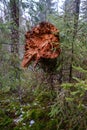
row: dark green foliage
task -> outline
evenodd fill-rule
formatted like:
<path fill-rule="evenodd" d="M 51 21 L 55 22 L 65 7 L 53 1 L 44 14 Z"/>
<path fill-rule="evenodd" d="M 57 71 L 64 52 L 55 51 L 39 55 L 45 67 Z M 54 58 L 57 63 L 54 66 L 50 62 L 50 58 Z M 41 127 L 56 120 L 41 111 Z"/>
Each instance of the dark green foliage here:
<path fill-rule="evenodd" d="M 78 79 L 75 78 L 73 79 L 77 81 L 77 83 L 70 84 L 72 83 L 66 83 L 62 84 L 62 85 L 54 90 L 54 95 L 51 90 L 52 89 L 47 89 L 47 83 L 46 86 L 43 84 L 42 83 L 41 87 L 35 86 L 37 87 L 33 88 L 33 82 L 31 86 L 32 87 L 28 86 L 27 91 L 21 93 L 21 102 L 20 102 L 18 93 L 15 91 L 14 93 L 11 91 L 3 93 L 1 90 L 0 95 L 0 100 L 1 98 L 0 105 L 0 116 L 1 114 L 0 121 L 0 128 L 2 128 L 2 130 L 6 129 L 10 130 L 11 128 L 14 130 L 22 129 L 27 130 L 27 129 L 32 130 L 51 130 L 55 129 L 55 130 L 59 129 L 58 130 L 64 129 L 62 130 L 85 130 L 87 126 L 87 107 L 86 109 L 87 103 L 86 97 L 87 89 L 87 81 L 81 81 Z M 32 91 L 31 87 L 34 89 L 34 91 Z M 35 121 L 32 123 L 31 125 L 31 121 Z M 25 94 L 25 98 L 24 96 Z"/>
<path fill-rule="evenodd" d="M 60 130 L 61 128 L 64 129 L 69 129 L 73 130 L 77 129 L 78 130 L 82 129 L 85 130 L 87 126 L 87 107 L 86 109 L 87 101 L 86 103 L 87 99 L 86 101 L 85 96 L 87 93 L 87 86 L 86 82 L 82 81 L 78 81 L 78 83 L 74 84 L 70 84 L 68 83 L 62 84 L 62 87 L 60 92 L 58 92 L 57 99 L 56 97 L 54 105 L 52 105 L 51 113 L 50 113 L 52 118 L 53 117 L 55 118 L 57 115 L 58 123 L 58 129 Z"/>
<path fill-rule="evenodd" d="M 10 29 L 12 24 L 10 19 L 3 20 L 0 16 L 0 130 L 86 130 L 87 128 L 87 31 L 86 4 L 86 0 L 82 1 L 82 5 L 81 12 L 83 13 L 78 21 L 78 25 L 77 34 L 73 42 L 74 23 L 74 19 L 72 11 L 73 1 L 69 0 L 66 0 L 67 4 L 67 10 L 63 10 L 63 14 L 59 14 L 54 11 L 53 14 L 49 14 L 52 8 L 53 4 L 51 3 L 50 9 L 45 11 L 47 11 L 47 19 L 53 23 L 60 31 L 61 54 L 59 58 L 53 60 L 47 59 L 43 59 L 38 66 L 34 69 L 31 64 L 28 69 L 23 70 L 20 66 L 21 60 L 21 56 L 16 58 L 10 53 L 11 47 L 11 31 Z M 39 13 L 44 11 L 46 8 L 33 0 L 27 0 L 26 2 L 20 1 L 20 9 L 22 8 L 20 17 L 22 17 L 22 12 L 24 15 L 24 10 L 28 9 L 27 15 L 30 17 L 24 21 L 20 20 L 21 21 L 20 28 L 21 32 L 21 37 L 20 41 L 24 44 L 24 39 L 22 41 L 26 28 L 31 29 L 31 25 L 34 25 L 40 20 Z M 72 42 L 74 46 L 73 51 L 73 64 L 72 62 L 73 72 L 72 83 L 69 83 L 69 72 L 71 60 L 72 52 Z M 7 9 L 9 4 L 7 1 L 5 7 L 5 12 L 9 12 Z M 13 68 L 11 61 L 16 63 Z M 49 6 L 43 0 L 44 5 Z M 1 1 L 5 4 L 5 0 Z M 5 17 L 9 18 L 9 14 Z M 25 21 L 28 25 L 25 26 Z M 22 53 L 24 52 L 19 51 Z M 29 24 L 29 28 L 28 27 Z"/>

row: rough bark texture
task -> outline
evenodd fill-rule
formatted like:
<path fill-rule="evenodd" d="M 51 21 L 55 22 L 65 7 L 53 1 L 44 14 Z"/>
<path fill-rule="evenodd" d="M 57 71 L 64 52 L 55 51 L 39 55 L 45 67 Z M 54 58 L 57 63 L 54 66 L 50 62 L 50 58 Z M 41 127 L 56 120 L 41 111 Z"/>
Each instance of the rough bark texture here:
<path fill-rule="evenodd" d="M 22 63 L 22 67 L 28 67 L 31 61 L 35 61 L 35 65 L 34 63 L 35 67 L 36 65 L 40 60 L 45 59 L 54 59 L 58 57 L 59 56 L 61 49 L 60 51 L 59 35 L 59 31 L 55 26 L 50 23 L 46 22 L 42 22 L 36 26 L 34 28 L 33 27 L 31 31 L 28 31 L 25 35 L 26 41 L 25 48 L 25 52 L 24 57 Z"/>
<path fill-rule="evenodd" d="M 70 83 L 72 81 L 73 73 L 73 59 L 74 49 L 74 45 L 75 39 L 77 35 L 78 27 L 79 18 L 80 4 L 80 0 L 74 0 L 75 5 L 74 16 L 74 26 L 73 35 L 72 48 L 72 53 L 70 67 L 69 80 Z"/>
<path fill-rule="evenodd" d="M 10 0 L 10 8 L 11 14 L 10 12 L 11 18 L 11 42 L 12 40 L 11 49 L 11 53 L 15 55 L 18 55 L 19 51 L 19 0 L 14 1 L 16 0 Z"/>

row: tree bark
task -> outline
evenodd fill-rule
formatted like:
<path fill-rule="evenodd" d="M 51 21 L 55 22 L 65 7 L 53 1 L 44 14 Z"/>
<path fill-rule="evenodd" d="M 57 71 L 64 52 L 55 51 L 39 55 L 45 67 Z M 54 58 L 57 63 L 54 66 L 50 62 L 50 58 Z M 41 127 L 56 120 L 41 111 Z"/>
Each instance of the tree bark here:
<path fill-rule="evenodd" d="M 74 26 L 73 29 L 74 27 L 73 35 L 72 46 L 72 50 L 71 54 L 72 52 L 71 58 L 70 69 L 69 78 L 69 82 L 71 82 L 73 77 L 73 62 L 74 58 L 73 60 L 74 48 L 74 44 L 77 33 L 78 29 L 78 24 L 79 16 L 80 4 L 80 0 L 75 0 L 74 3 L 75 7 L 74 5 L 75 9 L 74 7 Z"/>
<path fill-rule="evenodd" d="M 11 24 L 11 65 L 13 69 L 11 70 L 14 71 L 15 74 L 13 76 L 15 81 L 16 77 L 19 81 L 20 77 L 19 70 L 19 0 L 10 0 L 10 10 Z"/>
<path fill-rule="evenodd" d="M 19 0 L 10 0 L 10 6 L 11 14 L 10 12 L 11 16 L 11 41 L 12 39 L 11 51 L 13 54 L 17 54 L 18 56 L 19 50 L 19 46 L 18 48 L 19 40 Z"/>

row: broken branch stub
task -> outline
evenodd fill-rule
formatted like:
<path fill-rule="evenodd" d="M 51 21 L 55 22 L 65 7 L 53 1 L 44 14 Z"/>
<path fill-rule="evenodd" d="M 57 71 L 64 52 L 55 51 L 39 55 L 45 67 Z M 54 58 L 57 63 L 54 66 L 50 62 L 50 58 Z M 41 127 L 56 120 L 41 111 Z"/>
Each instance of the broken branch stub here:
<path fill-rule="evenodd" d="M 26 44 L 25 45 L 25 52 L 24 57 L 22 63 L 22 67 L 28 67 L 31 61 L 35 61 L 34 67 L 35 65 L 36 67 L 36 65 L 40 60 L 44 58 L 47 59 L 53 59 L 57 58 L 60 54 L 61 50 L 60 51 L 59 35 L 59 31 L 55 26 L 48 22 L 42 22 L 36 26 L 32 28 L 32 30 L 27 32 L 25 35 Z"/>

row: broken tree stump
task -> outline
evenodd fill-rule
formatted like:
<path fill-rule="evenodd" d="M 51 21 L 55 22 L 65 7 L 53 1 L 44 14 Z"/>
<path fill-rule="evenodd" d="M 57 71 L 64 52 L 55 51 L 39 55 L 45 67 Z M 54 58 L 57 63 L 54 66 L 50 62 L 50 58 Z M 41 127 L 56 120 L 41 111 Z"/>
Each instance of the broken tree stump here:
<path fill-rule="evenodd" d="M 42 62 L 43 65 L 45 63 L 46 66 L 50 66 L 47 64 L 51 63 L 53 63 L 49 65 L 55 64 L 54 63 L 54 60 L 60 55 L 61 49 L 60 51 L 59 35 L 59 30 L 52 24 L 48 22 L 42 22 L 40 23 L 25 34 L 25 38 L 26 42 L 25 47 L 25 52 L 24 57 L 22 63 L 22 67 L 28 67 L 31 61 L 35 61 L 34 66 L 36 66 L 38 62 Z"/>

